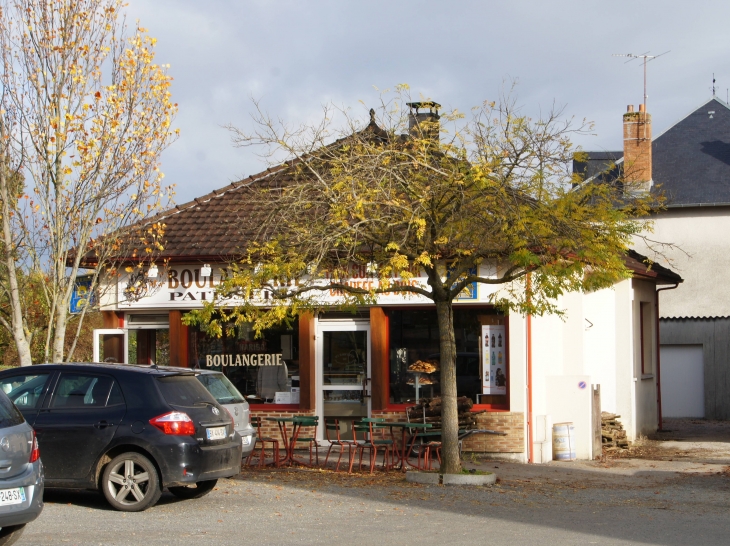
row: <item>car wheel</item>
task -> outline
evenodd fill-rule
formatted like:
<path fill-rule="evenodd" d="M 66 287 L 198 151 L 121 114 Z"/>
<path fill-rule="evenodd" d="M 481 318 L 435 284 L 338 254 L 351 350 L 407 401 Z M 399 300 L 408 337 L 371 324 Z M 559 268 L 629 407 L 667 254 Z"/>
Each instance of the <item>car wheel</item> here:
<path fill-rule="evenodd" d="M 26 524 L 19 525 L 2 527 L 0 530 L 0 546 L 8 546 L 13 544 L 19 539 L 23 532 Z"/>
<path fill-rule="evenodd" d="M 207 480 L 198 482 L 193 486 L 181 486 L 169 487 L 168 490 L 174 495 L 182 499 L 191 499 L 200 498 L 211 492 L 217 483 L 217 480 Z"/>
<path fill-rule="evenodd" d="M 102 478 L 102 487 L 104 495 L 111 506 L 117 510 L 131 512 L 142 511 L 154 505 L 159 499 L 162 493 L 156 468 L 149 459 L 138 453 L 130 452 L 119 455 L 106 465 Z"/>

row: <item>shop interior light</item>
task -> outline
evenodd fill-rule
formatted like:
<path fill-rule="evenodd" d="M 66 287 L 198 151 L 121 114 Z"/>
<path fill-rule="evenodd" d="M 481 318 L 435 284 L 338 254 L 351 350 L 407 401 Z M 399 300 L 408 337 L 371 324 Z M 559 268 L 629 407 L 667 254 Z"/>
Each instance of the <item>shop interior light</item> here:
<path fill-rule="evenodd" d="M 200 273 L 201 277 L 205 278 L 210 277 L 212 273 L 212 269 L 210 265 L 209 264 L 205 264 L 200 268 Z"/>
<path fill-rule="evenodd" d="M 157 278 L 158 276 L 158 269 L 156 265 L 152 264 L 148 270 L 147 273 L 147 277 L 153 279 Z"/>

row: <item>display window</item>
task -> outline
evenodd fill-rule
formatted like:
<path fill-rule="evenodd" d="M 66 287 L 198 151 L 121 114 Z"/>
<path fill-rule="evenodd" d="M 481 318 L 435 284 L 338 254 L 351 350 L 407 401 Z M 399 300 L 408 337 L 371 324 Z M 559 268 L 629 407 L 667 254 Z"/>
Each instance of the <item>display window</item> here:
<path fill-rule="evenodd" d="M 298 321 L 294 320 L 290 326 L 283 325 L 265 330 L 262 337 L 256 338 L 250 325 L 223 327 L 223 334 L 220 338 L 208 335 L 198 327 L 193 326 L 189 328 L 188 337 L 189 346 L 188 351 L 189 367 L 222 371 L 241 393 L 253 404 L 299 404 L 299 394 Z"/>
<path fill-rule="evenodd" d="M 474 404 L 499 409 L 508 409 L 508 355 L 505 317 L 490 308 L 455 307 L 453 311 L 456 348 L 457 395 L 469 397 Z M 387 311 L 389 335 L 389 405 L 413 404 L 422 398 L 432 398 L 440 396 L 440 352 L 437 316 L 435 308 L 393 309 Z"/>

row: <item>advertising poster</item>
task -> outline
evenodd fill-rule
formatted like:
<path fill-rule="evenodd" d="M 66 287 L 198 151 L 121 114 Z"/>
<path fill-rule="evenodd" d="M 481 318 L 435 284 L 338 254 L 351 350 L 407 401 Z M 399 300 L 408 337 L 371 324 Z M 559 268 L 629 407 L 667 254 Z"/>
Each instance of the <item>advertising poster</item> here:
<path fill-rule="evenodd" d="M 502 325 L 498 326 L 490 325 L 482 325 L 482 393 L 495 395 L 506 394 L 506 350 L 505 327 Z"/>

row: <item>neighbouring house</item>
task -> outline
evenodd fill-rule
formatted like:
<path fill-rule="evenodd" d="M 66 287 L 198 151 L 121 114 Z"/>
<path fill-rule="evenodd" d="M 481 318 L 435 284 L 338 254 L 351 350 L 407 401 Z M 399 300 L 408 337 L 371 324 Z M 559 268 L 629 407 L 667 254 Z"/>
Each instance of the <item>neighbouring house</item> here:
<path fill-rule="evenodd" d="M 293 325 L 271 328 L 258 340 L 246 324 L 225 331 L 222 338 L 211 337 L 199 328 L 183 325 L 183 314 L 209 300 L 229 265 L 240 256 L 247 239 L 236 219 L 257 211 L 251 190 L 258 185 L 284 182 L 289 175 L 284 167 L 257 174 L 167 211 L 158 218 L 166 224 L 166 245 L 157 263 L 167 262 L 152 275 L 145 271 L 122 274 L 101 301 L 106 327 L 95 334 L 96 360 L 110 359 L 122 362 L 221 369 L 251 402 L 251 411 L 262 416 L 305 414 L 353 420 L 372 415 L 403 422 L 406 408 L 420 398 L 439 395 L 438 374 L 423 362 L 438 362 L 439 343 L 435 309 L 431 301 L 417 296 L 381 295 L 375 304 L 354 314 L 335 311 L 299 317 Z M 552 459 L 552 423 L 574 422 L 576 456 L 588 459 L 600 455 L 600 427 L 596 430 L 594 416 L 603 408 L 621 415 L 630 438 L 657 429 L 657 286 L 678 284 L 682 279 L 666 267 L 648 267 L 644 257 L 631 251 L 625 261 L 635 275 L 611 288 L 590 294 L 574 293 L 560 299 L 568 318 L 504 315 L 488 303 L 492 287 L 479 285 L 454 303 L 458 394 L 472 398 L 479 428 L 505 431 L 507 436 L 473 435 L 464 442 L 463 449 L 521 461 L 544 461 Z M 275 370 L 286 374 L 286 384 L 272 395 L 260 393 L 259 384 L 271 381 Z M 369 272 L 361 269 L 346 282 L 369 282 Z M 323 427 L 319 427 L 319 440 L 325 440 Z M 420 372 L 410 369 L 420 360 Z M 273 425 L 266 433 L 278 434 Z"/>
<path fill-rule="evenodd" d="M 653 240 L 675 246 L 660 248 L 664 255 L 655 255 L 639 241 L 635 248 L 660 263 L 677 271 L 684 279 L 681 290 L 661 291 L 659 311 L 660 323 L 661 410 L 664 417 L 702 417 L 710 419 L 730 419 L 730 298 L 723 296 L 722 281 L 730 265 L 730 244 L 726 235 L 730 232 L 730 109 L 724 101 L 714 97 L 680 119 L 661 134 L 652 139 L 650 115 L 646 114 L 645 123 L 633 126 L 637 114 L 630 111 L 624 114 L 624 150 L 615 152 L 590 152 L 588 161 L 575 167 L 590 176 L 615 179 L 630 161 L 635 170 L 649 169 L 647 180 L 651 181 L 651 191 L 666 194 L 666 209 L 655 215 Z"/>

